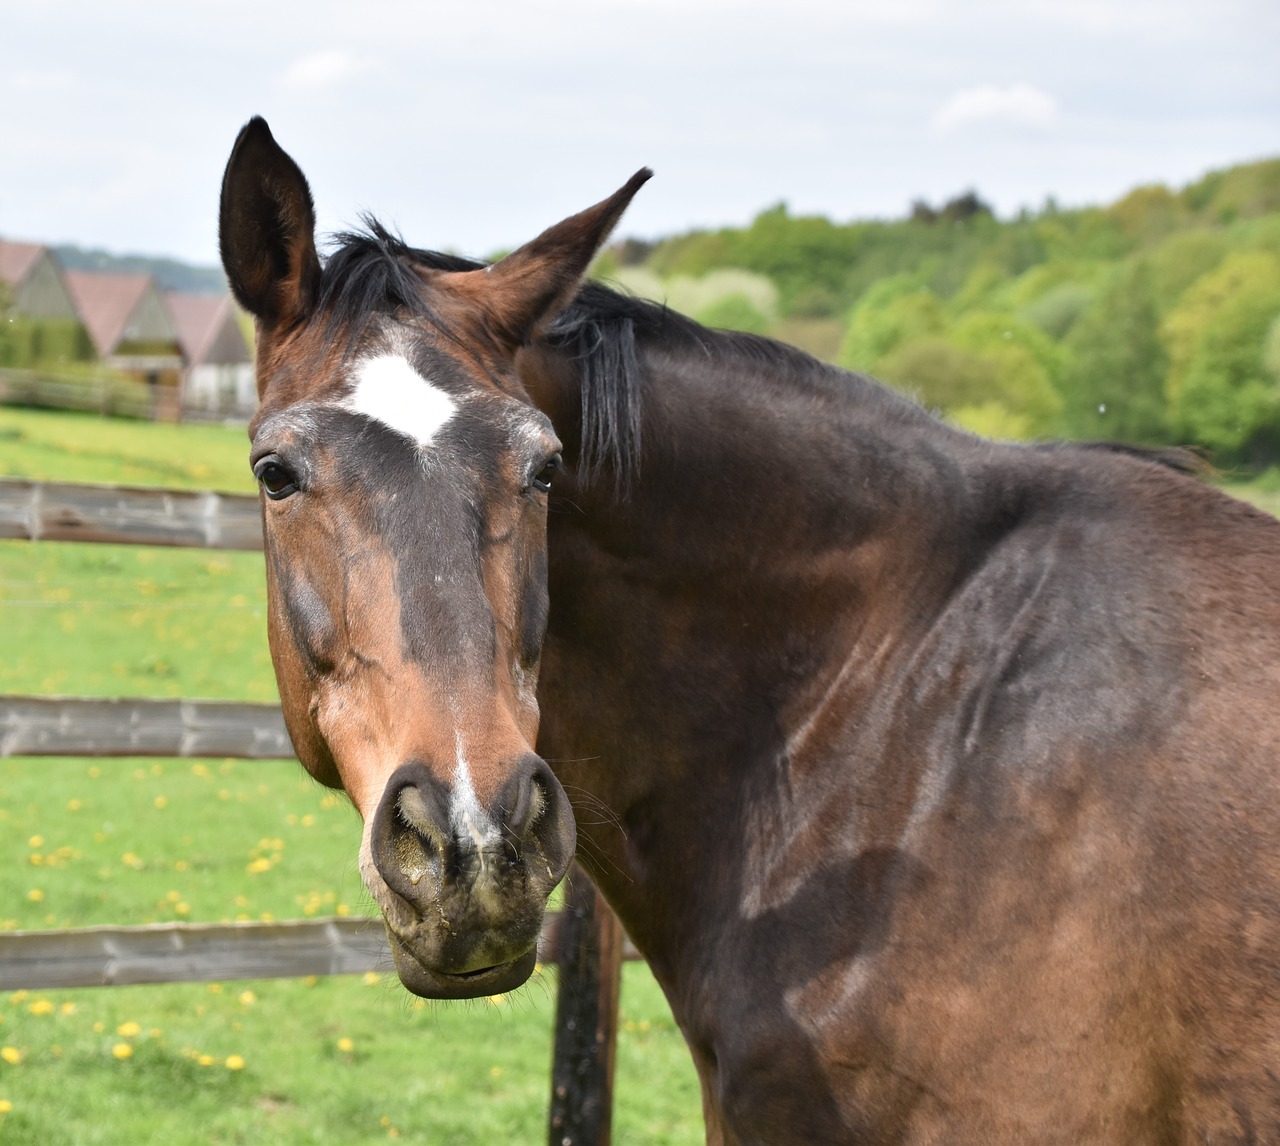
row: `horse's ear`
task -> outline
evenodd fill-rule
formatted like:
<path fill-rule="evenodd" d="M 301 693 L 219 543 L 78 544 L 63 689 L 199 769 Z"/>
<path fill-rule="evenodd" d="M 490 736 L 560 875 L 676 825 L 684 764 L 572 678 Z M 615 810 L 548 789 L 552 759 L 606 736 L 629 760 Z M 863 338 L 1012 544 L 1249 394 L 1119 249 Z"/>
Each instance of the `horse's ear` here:
<path fill-rule="evenodd" d="M 233 295 L 245 309 L 269 326 L 295 323 L 308 316 L 316 303 L 321 267 L 315 247 L 315 215 L 310 189 L 298 165 L 277 145 L 264 119 L 255 116 L 241 130 L 229 158 L 222 184 L 219 226 L 220 253 Z"/>
<path fill-rule="evenodd" d="M 586 270 L 640 187 L 654 174 L 649 168 L 643 168 L 613 195 L 586 210 L 556 224 L 485 271 L 461 272 L 453 281 L 482 305 L 496 333 L 513 348 L 527 344 L 575 295 Z"/>

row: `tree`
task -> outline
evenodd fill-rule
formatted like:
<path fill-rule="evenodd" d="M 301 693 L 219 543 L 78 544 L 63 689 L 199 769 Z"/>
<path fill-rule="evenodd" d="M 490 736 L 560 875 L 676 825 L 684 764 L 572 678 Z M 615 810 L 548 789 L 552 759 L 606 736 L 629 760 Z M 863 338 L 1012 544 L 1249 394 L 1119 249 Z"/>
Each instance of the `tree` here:
<path fill-rule="evenodd" d="M 1269 335 L 1280 309 L 1280 258 L 1260 250 L 1232 253 L 1215 269 L 1197 280 L 1166 319 L 1161 332 L 1171 362 L 1166 386 L 1175 428 L 1187 440 L 1210 447 L 1224 460 L 1240 461 L 1250 454 L 1280 455 L 1280 390 L 1264 364 Z"/>
<path fill-rule="evenodd" d="M 1165 386 L 1168 358 L 1160 340 L 1153 274 L 1145 259 L 1126 265 L 1075 325 L 1066 341 L 1069 356 L 1061 384 L 1064 428 L 1069 435 L 1154 445 L 1168 442 L 1170 433 Z"/>

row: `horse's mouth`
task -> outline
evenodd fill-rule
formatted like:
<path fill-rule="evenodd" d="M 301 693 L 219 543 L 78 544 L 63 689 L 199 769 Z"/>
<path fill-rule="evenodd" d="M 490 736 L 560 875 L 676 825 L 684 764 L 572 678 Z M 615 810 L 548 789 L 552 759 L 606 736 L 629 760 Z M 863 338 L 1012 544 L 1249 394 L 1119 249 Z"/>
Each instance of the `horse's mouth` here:
<path fill-rule="evenodd" d="M 388 936 L 397 972 L 404 987 L 416 995 L 428 999 L 456 1000 L 486 997 L 511 991 L 523 985 L 533 973 L 537 960 L 536 946 L 514 959 L 485 968 L 455 973 L 429 968 L 421 963 L 402 939 L 388 929 Z"/>

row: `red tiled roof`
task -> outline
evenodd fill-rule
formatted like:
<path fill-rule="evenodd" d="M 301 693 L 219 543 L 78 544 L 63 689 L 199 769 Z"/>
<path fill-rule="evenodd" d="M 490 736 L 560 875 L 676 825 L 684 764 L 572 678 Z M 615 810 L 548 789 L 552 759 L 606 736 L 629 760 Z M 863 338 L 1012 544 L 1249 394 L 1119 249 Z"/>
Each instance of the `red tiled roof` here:
<path fill-rule="evenodd" d="M 151 284 L 151 278 L 144 274 L 112 274 L 84 271 L 67 271 L 64 276 L 69 291 L 94 344 L 100 354 L 105 356 L 111 353 L 119 341 L 131 316 Z"/>
<path fill-rule="evenodd" d="M 39 244 L 0 240 L 0 281 L 15 285 L 21 283 L 46 248 Z"/>
<path fill-rule="evenodd" d="M 203 362 L 225 322 L 233 320 L 230 296 L 180 292 L 167 292 L 163 298 L 178 330 L 178 339 L 187 363 L 193 365 Z"/>

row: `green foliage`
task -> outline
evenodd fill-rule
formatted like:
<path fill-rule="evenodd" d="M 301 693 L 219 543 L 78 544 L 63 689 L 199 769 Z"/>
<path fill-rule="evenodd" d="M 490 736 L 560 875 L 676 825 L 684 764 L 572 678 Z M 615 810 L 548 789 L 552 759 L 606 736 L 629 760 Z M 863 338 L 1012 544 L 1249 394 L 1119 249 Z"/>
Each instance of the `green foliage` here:
<path fill-rule="evenodd" d="M 882 359 L 903 342 L 941 334 L 948 323 L 941 301 L 930 289 L 920 286 L 912 275 L 900 275 L 882 280 L 868 291 L 853 312 L 845 339 L 839 354 L 839 363 L 851 369 L 872 372 L 876 371 Z"/>
<path fill-rule="evenodd" d="M 1064 209 L 1051 200 L 1008 221 L 996 220 L 974 195 L 957 197 L 940 210 L 918 202 L 908 219 L 843 224 L 791 215 L 783 204 L 763 212 L 747 227 L 676 236 L 651 245 L 618 245 L 611 256 L 619 277 L 705 321 L 786 337 L 842 365 L 881 376 L 964 425 L 1006 436 L 1068 433 L 1157 444 L 1173 438 L 1214 448 L 1223 464 L 1264 464 L 1272 450 L 1280 456 L 1280 416 L 1273 411 L 1279 353 L 1272 340 L 1274 266 L 1280 262 L 1280 158 L 1209 174 L 1182 191 L 1155 184 L 1136 188 L 1110 206 Z M 770 306 L 748 291 L 721 289 L 713 297 L 678 297 L 689 286 L 701 290 L 731 268 L 769 280 L 778 292 Z M 846 323 L 838 343 L 828 322 Z"/>
<path fill-rule="evenodd" d="M 1235 252 L 1190 287 L 1162 325 L 1162 335 L 1171 362 L 1166 385 L 1174 425 L 1187 439 L 1204 444 L 1220 452 L 1225 460 L 1239 460 L 1255 445 L 1271 450 L 1276 448 L 1280 396 L 1273 378 L 1268 377 L 1264 362 L 1271 327 L 1280 311 L 1280 258 L 1262 251 Z"/>
<path fill-rule="evenodd" d="M 716 268 L 738 267 L 769 277 L 776 285 L 784 313 L 790 313 L 798 302 L 802 312 L 811 315 L 838 305 L 850 264 L 857 258 L 865 225 L 839 226 L 822 217 L 792 217 L 783 203 L 761 213 L 746 229 L 726 229 L 713 233 L 699 233 L 661 243 L 647 264 L 664 276 L 687 275 L 700 278 Z"/>
<path fill-rule="evenodd" d="M 1142 245 L 1151 244 L 1179 229 L 1185 222 L 1189 213 L 1184 199 L 1176 195 L 1163 185 L 1156 184 L 1136 188 L 1108 209 L 1108 213 L 1122 233 Z"/>
<path fill-rule="evenodd" d="M 1146 259 L 1127 264 L 1072 329 L 1065 345 L 1070 354 L 1062 379 L 1064 429 L 1072 436 L 1158 445 L 1168 440 L 1169 430 L 1164 384 L 1168 361 L 1159 337 L 1159 318 L 1155 297 L 1155 277 Z"/>
<path fill-rule="evenodd" d="M 96 358 L 96 352 L 82 323 L 72 319 L 45 319 L 37 320 L 17 315 L 10 315 L 4 320 L 5 334 L 0 341 L 0 366 L 15 368 L 30 368 L 48 365 L 91 362 Z"/>
<path fill-rule="evenodd" d="M 1270 334 L 1280 316 L 1280 272 L 1266 288 L 1238 290 L 1222 302 L 1201 328 L 1180 380 L 1176 413 L 1186 434 L 1235 459 L 1248 452 L 1268 458 L 1280 457 L 1280 381 L 1267 367 Z"/>
<path fill-rule="evenodd" d="M 1065 282 L 1054 287 L 1021 310 L 1021 316 L 1051 337 L 1060 340 L 1070 333 L 1078 320 L 1089 308 L 1095 297 L 1095 290 L 1079 282 Z"/>
<path fill-rule="evenodd" d="M 709 327 L 735 330 L 761 334 L 765 333 L 770 325 L 769 319 L 744 294 L 735 293 L 722 297 L 701 310 L 695 316 L 698 321 Z"/>
<path fill-rule="evenodd" d="M 1206 221 L 1229 223 L 1237 219 L 1253 218 L 1280 210 L 1280 158 L 1238 166 L 1227 170 L 1211 173 L 1185 189 L 1181 196 L 1190 209 Z"/>

